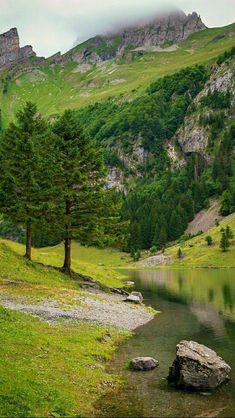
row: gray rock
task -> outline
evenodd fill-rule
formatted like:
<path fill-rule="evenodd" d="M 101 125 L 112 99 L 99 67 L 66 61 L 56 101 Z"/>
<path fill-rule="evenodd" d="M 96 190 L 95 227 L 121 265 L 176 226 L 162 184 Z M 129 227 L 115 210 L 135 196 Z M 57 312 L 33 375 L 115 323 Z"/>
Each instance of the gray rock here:
<path fill-rule="evenodd" d="M 139 298 L 141 302 L 142 303 L 144 299 L 143 300 L 143 296 L 141 292 L 138 292 L 132 291 L 130 295 L 130 296 L 134 296 Z"/>
<path fill-rule="evenodd" d="M 139 297 L 139 296 L 130 295 L 123 301 L 126 302 L 127 302 L 135 304 L 140 304 L 142 303 L 140 298 Z"/>
<path fill-rule="evenodd" d="M 131 360 L 130 365 L 131 369 L 138 371 L 149 371 L 155 369 L 159 364 L 159 363 L 156 359 L 149 357 L 138 357 Z"/>
<path fill-rule="evenodd" d="M 230 366 L 212 350 L 205 346 L 192 341 L 182 341 L 177 345 L 176 352 L 176 358 L 170 368 L 168 379 L 169 382 L 179 387 L 200 390 L 212 390 L 229 380 L 229 374 L 231 370 Z"/>
<path fill-rule="evenodd" d="M 20 63 L 25 60 L 36 55 L 33 51 L 31 46 L 26 46 L 20 49 L 20 44 L 19 39 L 18 32 L 16 28 L 12 28 L 12 29 L 0 35 L 0 70 L 4 69 L 13 65 Z"/>

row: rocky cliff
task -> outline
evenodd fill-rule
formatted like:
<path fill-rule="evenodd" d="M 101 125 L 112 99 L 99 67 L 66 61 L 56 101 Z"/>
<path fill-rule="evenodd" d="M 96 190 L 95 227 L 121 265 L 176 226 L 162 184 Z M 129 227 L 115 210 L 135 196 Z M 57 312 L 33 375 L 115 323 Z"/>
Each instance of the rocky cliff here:
<path fill-rule="evenodd" d="M 194 100 L 191 107 L 193 110 L 185 119 L 183 124 L 176 135 L 176 140 L 178 143 L 184 154 L 199 153 L 208 159 L 210 151 L 207 147 L 215 142 L 215 130 L 212 129 L 215 123 L 226 124 L 234 117 L 235 111 L 235 58 L 223 62 L 221 65 L 215 65 L 212 69 L 210 77 L 204 88 Z M 203 106 L 203 99 L 207 98 L 210 94 L 213 99 L 212 107 L 209 103 Z M 229 99 L 227 105 L 223 100 L 227 98 Z M 216 122 L 222 118 L 221 122 Z"/>
<path fill-rule="evenodd" d="M 189 35 L 207 29 L 198 14 L 194 12 L 188 15 L 181 11 L 170 13 L 171 14 L 160 15 L 155 18 L 124 29 L 116 33 L 112 33 L 105 36 L 97 36 L 76 47 L 63 56 L 63 60 L 71 59 L 79 63 L 84 62 L 98 63 L 113 58 L 121 59 L 127 53 L 141 53 L 141 51 L 156 51 L 160 48 L 175 44 L 186 39 Z"/>
<path fill-rule="evenodd" d="M 19 37 L 17 29 L 13 28 L 7 32 L 0 35 L 0 71 L 10 67 L 17 64 L 21 63 L 36 55 L 33 50 L 31 46 L 26 46 L 22 48 L 20 46 Z"/>
<path fill-rule="evenodd" d="M 142 24 L 136 27 L 131 27 L 125 30 L 121 34 L 122 40 L 121 47 L 131 46 L 136 47 L 141 47 L 146 45 L 157 46 L 163 45 L 165 43 L 182 41 L 187 38 L 190 34 L 206 29 L 206 27 L 199 16 L 195 12 L 191 14 L 187 15 L 183 12 L 171 13 L 173 14 L 159 16 L 147 24 Z"/>

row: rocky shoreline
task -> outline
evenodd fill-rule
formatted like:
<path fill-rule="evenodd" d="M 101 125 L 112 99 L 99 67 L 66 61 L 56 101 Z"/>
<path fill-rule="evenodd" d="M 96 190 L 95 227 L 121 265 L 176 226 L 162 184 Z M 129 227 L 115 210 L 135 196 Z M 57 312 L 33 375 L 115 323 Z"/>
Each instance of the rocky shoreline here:
<path fill-rule="evenodd" d="M 154 319 L 154 313 L 150 312 L 144 305 L 138 305 L 130 303 L 124 303 L 126 298 L 121 295 L 97 291 L 95 292 L 83 291 L 77 293 L 72 305 L 64 303 L 53 298 L 48 298 L 40 302 L 36 302 L 28 297 L 21 298 L 5 293 L 0 296 L 0 304 L 9 309 L 19 311 L 36 316 L 51 325 L 55 325 L 61 319 L 69 321 L 73 320 L 78 321 L 84 320 L 94 322 L 105 325 L 113 326 L 123 330 L 132 331 Z"/>

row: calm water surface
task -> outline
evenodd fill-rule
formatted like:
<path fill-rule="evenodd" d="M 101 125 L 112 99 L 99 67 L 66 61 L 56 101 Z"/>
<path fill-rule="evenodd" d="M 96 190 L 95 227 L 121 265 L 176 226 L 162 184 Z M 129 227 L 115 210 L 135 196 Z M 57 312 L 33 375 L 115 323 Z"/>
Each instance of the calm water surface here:
<path fill-rule="evenodd" d="M 219 270 L 195 269 L 197 270 L 147 271 L 128 271 L 128 279 L 135 281 L 135 288 L 143 293 L 146 305 L 150 305 L 161 312 L 153 321 L 138 329 L 135 336 L 122 345 L 115 355 L 114 362 L 109 371 L 118 374 L 126 380 L 126 387 L 119 393 L 108 395 L 101 400 L 98 407 L 104 417 L 220 417 L 235 417 L 235 269 L 223 269 Z M 231 381 L 213 393 L 195 393 L 180 391 L 168 387 L 166 379 L 169 367 L 174 360 L 176 344 L 183 339 L 193 340 L 206 345 L 213 349 L 232 366 Z M 152 356 L 158 359 L 160 363 L 159 368 L 151 372 L 139 373 L 128 371 L 125 366 L 129 360 L 136 356 Z"/>

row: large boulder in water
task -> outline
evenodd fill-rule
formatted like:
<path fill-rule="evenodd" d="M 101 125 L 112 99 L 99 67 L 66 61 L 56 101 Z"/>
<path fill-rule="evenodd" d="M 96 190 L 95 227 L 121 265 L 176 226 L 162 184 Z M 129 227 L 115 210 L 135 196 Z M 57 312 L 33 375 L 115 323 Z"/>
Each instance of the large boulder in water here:
<path fill-rule="evenodd" d="M 229 381 L 229 374 L 231 370 L 230 366 L 212 350 L 205 346 L 192 341 L 182 341 L 177 345 L 176 354 L 176 358 L 170 368 L 168 379 L 169 382 L 179 387 L 200 390 L 211 390 L 216 388 L 223 383 Z"/>
<path fill-rule="evenodd" d="M 139 357 L 132 359 L 130 363 L 130 367 L 132 370 L 139 371 L 147 371 L 155 369 L 159 364 L 159 362 L 153 358 L 149 357 Z"/>

